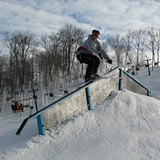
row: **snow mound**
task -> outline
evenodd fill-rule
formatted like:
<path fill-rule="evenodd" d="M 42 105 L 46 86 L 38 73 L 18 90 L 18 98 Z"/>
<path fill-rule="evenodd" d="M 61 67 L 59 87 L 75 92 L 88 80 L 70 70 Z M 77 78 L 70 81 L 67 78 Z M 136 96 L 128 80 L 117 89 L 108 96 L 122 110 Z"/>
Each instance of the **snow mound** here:
<path fill-rule="evenodd" d="M 104 101 L 95 106 L 92 110 L 78 115 L 70 119 L 58 126 L 46 132 L 46 136 L 38 136 L 32 137 L 28 142 L 24 141 L 25 145 L 21 149 L 16 143 L 13 149 L 13 147 L 9 150 L 1 152 L 0 159 L 11 160 L 38 160 L 45 160 L 91 160 L 158 160 L 160 156 L 160 137 L 159 139 L 160 131 L 160 101 L 156 99 L 142 95 L 141 95 L 125 90 L 121 91 L 116 91 L 112 92 L 110 96 Z"/>

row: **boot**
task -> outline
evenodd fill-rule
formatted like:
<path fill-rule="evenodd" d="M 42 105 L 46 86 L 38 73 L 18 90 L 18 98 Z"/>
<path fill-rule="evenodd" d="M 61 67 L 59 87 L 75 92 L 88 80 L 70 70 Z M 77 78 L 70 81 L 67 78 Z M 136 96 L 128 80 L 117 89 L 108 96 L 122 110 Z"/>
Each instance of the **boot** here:
<path fill-rule="evenodd" d="M 100 77 L 99 74 L 95 73 L 97 74 L 94 74 L 95 78 L 99 78 Z"/>
<path fill-rule="evenodd" d="M 89 78 L 85 78 L 85 82 L 91 81 L 97 78 L 93 75 L 92 74 Z"/>

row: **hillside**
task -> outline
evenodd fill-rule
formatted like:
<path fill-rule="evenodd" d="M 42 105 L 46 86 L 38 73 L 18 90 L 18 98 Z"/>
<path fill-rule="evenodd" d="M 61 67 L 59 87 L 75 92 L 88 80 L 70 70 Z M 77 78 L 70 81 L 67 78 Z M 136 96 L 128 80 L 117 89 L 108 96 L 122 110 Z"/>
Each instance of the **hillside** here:
<path fill-rule="evenodd" d="M 138 80 L 142 79 L 144 84 L 148 84 L 153 94 L 149 97 L 137 94 L 126 90 L 120 91 L 115 91 L 104 101 L 95 106 L 92 111 L 82 113 L 68 120 L 64 123 L 46 132 L 46 136 L 37 136 L 37 131 L 35 130 L 36 122 L 31 122 L 25 129 L 21 136 L 16 136 L 15 133 L 18 127 L 17 123 L 20 123 L 20 119 L 16 119 L 15 115 L 10 115 L 8 118 L 0 116 L 1 120 L 0 128 L 4 130 L 6 129 L 6 133 L 0 134 L 0 159 L 7 160 L 48 160 L 115 160 L 151 160 L 158 160 L 160 156 L 160 141 L 159 137 L 160 131 L 160 101 L 154 98 L 154 95 L 159 94 L 160 90 L 156 90 L 156 86 L 158 82 L 159 74 L 159 68 L 157 68 L 149 78 L 145 69 L 140 72 L 136 77 Z"/>

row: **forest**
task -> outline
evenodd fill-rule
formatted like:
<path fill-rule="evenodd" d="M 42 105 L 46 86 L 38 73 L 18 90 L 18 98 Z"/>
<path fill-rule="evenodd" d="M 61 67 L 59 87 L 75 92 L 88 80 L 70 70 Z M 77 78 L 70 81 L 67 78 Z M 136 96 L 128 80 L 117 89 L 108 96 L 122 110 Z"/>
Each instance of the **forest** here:
<path fill-rule="evenodd" d="M 16 31 L 12 32 L 6 31 L 3 34 L 0 51 L 0 92 L 2 95 L 4 90 L 11 95 L 17 94 L 33 88 L 38 88 L 41 90 L 48 90 L 48 88 L 53 89 L 53 91 L 55 87 L 65 88 L 66 82 L 74 81 L 83 76 L 85 69 L 85 65 L 80 64 L 76 57 L 76 52 L 77 48 L 81 45 L 86 38 L 88 33 L 72 24 L 64 24 L 57 32 L 53 32 L 49 35 L 43 35 L 40 37 L 38 37 L 33 34 L 28 32 Z M 113 66 L 118 66 L 123 68 L 125 70 L 135 70 L 135 74 L 140 66 L 146 66 L 150 64 L 153 70 L 155 66 L 159 66 L 160 33 L 160 26 L 154 27 L 149 27 L 145 29 L 141 29 L 133 31 L 128 31 L 125 35 L 117 34 L 113 35 L 109 35 L 104 38 L 99 40 L 102 46 L 110 57 L 114 62 Z M 100 68 L 107 67 L 104 59 Z"/>

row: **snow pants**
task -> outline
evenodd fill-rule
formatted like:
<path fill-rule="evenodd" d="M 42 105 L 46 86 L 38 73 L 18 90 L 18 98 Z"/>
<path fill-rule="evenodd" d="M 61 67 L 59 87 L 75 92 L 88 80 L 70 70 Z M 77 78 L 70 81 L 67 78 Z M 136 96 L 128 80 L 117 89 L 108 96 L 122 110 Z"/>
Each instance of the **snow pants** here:
<path fill-rule="evenodd" d="M 97 73 L 99 65 L 100 65 L 100 60 L 99 58 L 95 56 L 90 54 L 80 53 L 77 57 L 81 64 L 82 63 L 88 64 L 86 71 L 85 78 L 85 79 L 90 77 L 91 75 L 95 75 Z"/>

